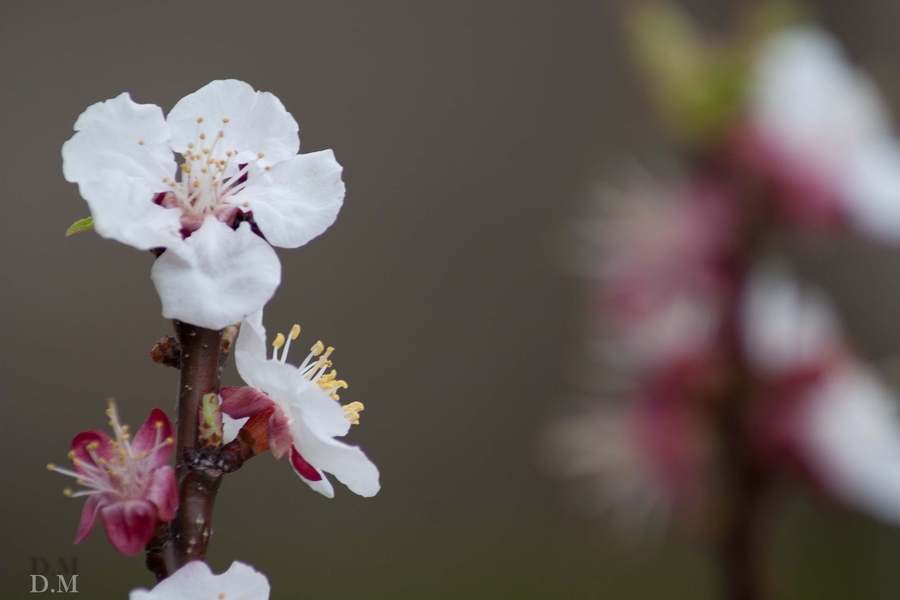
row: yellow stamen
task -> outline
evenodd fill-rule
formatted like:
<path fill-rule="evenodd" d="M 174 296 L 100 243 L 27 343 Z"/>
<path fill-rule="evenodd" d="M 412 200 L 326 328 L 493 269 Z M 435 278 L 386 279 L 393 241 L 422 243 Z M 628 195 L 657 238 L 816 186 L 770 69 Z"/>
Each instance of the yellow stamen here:
<path fill-rule="evenodd" d="M 74 493 L 72 489 L 70 488 L 64 488 L 63 491 L 63 495 L 67 497 L 71 497 L 73 494 Z"/>
<path fill-rule="evenodd" d="M 57 466 L 53 463 L 48 463 L 46 467 L 48 471 L 53 471 L 56 467 Z"/>
<path fill-rule="evenodd" d="M 294 324 L 291 329 L 289 335 L 292 340 L 296 340 L 299 335 L 301 331 L 301 328 L 299 324 Z"/>
<path fill-rule="evenodd" d="M 317 356 L 321 354 L 325 348 L 323 342 L 321 341 L 317 341 L 315 345 L 310 349 L 311 353 L 315 356 Z"/>
<path fill-rule="evenodd" d="M 282 333 L 278 333 L 275 339 L 272 343 L 272 347 L 279 349 L 284 345 L 285 341 L 285 337 Z"/>

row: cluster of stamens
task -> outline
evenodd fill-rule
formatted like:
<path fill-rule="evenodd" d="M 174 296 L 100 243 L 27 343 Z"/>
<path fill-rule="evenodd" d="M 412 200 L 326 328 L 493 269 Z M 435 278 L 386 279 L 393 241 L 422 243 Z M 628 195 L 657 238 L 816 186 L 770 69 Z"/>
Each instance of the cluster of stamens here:
<path fill-rule="evenodd" d="M 222 119 L 222 127 L 209 141 L 207 134 L 203 132 L 198 133 L 196 141 L 187 144 L 187 149 L 182 155 L 184 161 L 180 166 L 180 177 L 174 177 L 167 173 L 161 180 L 171 188 L 159 198 L 159 203 L 166 208 L 180 208 L 187 214 L 203 217 L 207 214 L 214 214 L 228 199 L 241 191 L 246 186 L 246 176 L 252 160 L 242 166 L 233 164 L 237 154 L 237 150 L 228 150 L 224 148 L 227 127 L 231 120 L 227 117 Z M 204 122 L 204 117 L 197 117 L 198 125 Z M 145 146 L 145 140 L 138 140 L 139 145 Z M 257 158 L 263 158 L 265 154 L 260 152 Z"/>
<path fill-rule="evenodd" d="M 115 439 L 109 439 L 112 453 L 100 452 L 100 441 L 93 441 L 84 446 L 84 450 L 90 458 L 90 462 L 77 457 L 75 450 L 71 450 L 67 455 L 76 471 L 59 467 L 52 463 L 47 464 L 47 469 L 75 478 L 77 484 L 87 489 L 75 491 L 68 487 L 63 490 L 65 496 L 76 497 L 107 493 L 122 498 L 135 498 L 143 495 L 153 473 L 151 457 L 160 451 L 173 445 L 174 441 L 172 437 L 162 438 L 163 421 L 153 422 L 156 432 L 155 442 L 149 450 L 137 451 L 133 448 L 128 426 L 120 423 L 115 403 L 111 398 L 106 413 L 110 418 L 109 423 L 115 434 Z"/>
<path fill-rule="evenodd" d="M 330 357 L 335 348 L 331 347 L 325 347 L 321 340 L 311 347 L 308 355 L 298 368 L 305 378 L 325 392 L 336 401 L 341 401 L 337 391 L 341 389 L 348 389 L 347 381 L 337 379 L 337 374 Z M 285 364 L 291 343 L 299 336 L 301 329 L 296 323 L 291 329 L 287 337 L 279 332 L 272 344 L 273 348 L 273 359 Z M 342 406 L 346 418 L 353 424 L 359 424 L 359 413 L 364 409 L 364 405 L 357 401 Z"/>

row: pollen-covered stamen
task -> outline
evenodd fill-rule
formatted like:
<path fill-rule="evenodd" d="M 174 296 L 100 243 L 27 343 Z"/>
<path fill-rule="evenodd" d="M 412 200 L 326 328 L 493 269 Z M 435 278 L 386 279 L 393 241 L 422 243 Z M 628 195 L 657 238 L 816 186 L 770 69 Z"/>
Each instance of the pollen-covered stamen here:
<path fill-rule="evenodd" d="M 345 417 L 354 425 L 358 425 L 360 421 L 359 420 L 359 412 L 364 409 L 364 405 L 361 402 L 355 401 L 341 407 L 345 412 Z"/>
<path fill-rule="evenodd" d="M 281 356 L 280 360 L 282 364 L 285 364 L 290 346 L 292 341 L 296 339 L 299 336 L 301 329 L 300 325 L 294 324 L 290 331 L 283 350 Z M 280 333 L 279 335 L 283 340 L 283 336 Z"/>
<path fill-rule="evenodd" d="M 340 401 L 339 390 L 349 388 L 346 381 L 337 379 L 337 371 L 333 369 L 326 373 L 333 365 L 330 356 L 336 350 L 332 347 L 326 347 L 320 339 L 310 348 L 310 352 L 298 368 L 304 377 L 336 401 Z M 294 324 L 286 338 L 283 333 L 278 333 L 273 343 L 273 359 L 285 364 L 291 342 L 297 338 L 301 331 L 300 325 Z M 353 424 L 359 424 L 359 412 L 364 409 L 362 403 L 354 402 L 342 407 L 347 419 Z M 284 348 L 279 356 L 278 349 Z"/>
<path fill-rule="evenodd" d="M 279 332 L 272 344 L 273 348 L 273 360 L 279 360 L 278 354 L 278 350 L 285 344 L 285 336 Z"/>
<path fill-rule="evenodd" d="M 75 470 L 64 469 L 52 463 L 47 465 L 48 469 L 73 478 L 86 489 L 76 491 L 66 494 L 75 497 L 86 496 L 98 493 L 107 493 L 124 498 L 140 497 L 146 490 L 155 468 L 153 457 L 160 450 L 171 447 L 174 443 L 173 437 L 163 437 L 164 422 L 160 421 L 153 423 L 156 431 L 154 442 L 148 449 L 138 452 L 134 450 L 128 426 L 121 424 L 115 403 L 111 399 L 106 414 L 110 419 L 109 423 L 115 435 L 115 439 L 102 437 L 106 440 L 101 447 L 101 441 L 95 440 L 76 447 L 67 454 Z M 77 451 L 79 447 L 82 454 L 80 459 Z"/>
<path fill-rule="evenodd" d="M 234 165 L 238 151 L 226 148 L 231 119 L 227 117 L 221 119 L 221 128 L 213 132 L 202 131 L 201 126 L 205 120 L 201 115 L 197 120 L 196 140 L 187 144 L 186 150 L 181 154 L 183 161 L 179 167 L 181 178 L 175 177 L 153 156 L 159 166 L 161 179 L 170 188 L 168 192 L 159 195 L 156 201 L 165 208 L 179 208 L 184 214 L 182 226 L 191 231 L 201 224 L 206 215 L 213 214 L 223 220 L 232 218 L 229 212 L 221 208 L 232 197 L 245 188 L 251 164 L 264 157 L 264 153 L 258 152 L 257 156 L 240 165 Z M 152 155 L 144 140 L 138 140 L 138 144 L 145 148 Z"/>

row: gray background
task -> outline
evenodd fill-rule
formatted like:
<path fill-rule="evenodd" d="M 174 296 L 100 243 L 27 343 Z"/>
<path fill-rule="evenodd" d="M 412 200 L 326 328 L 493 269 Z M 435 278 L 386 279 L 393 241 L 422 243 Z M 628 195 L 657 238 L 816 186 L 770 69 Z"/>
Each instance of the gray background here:
<path fill-rule="evenodd" d="M 106 542 L 100 525 L 80 547 L 71 544 L 82 503 L 61 497 L 64 478 L 44 471 L 47 461 L 64 462 L 72 434 L 104 425 L 105 397 L 116 396 L 125 419 L 136 429 L 153 405 L 172 410 L 178 372 L 152 364 L 145 353 L 169 328 L 148 275 L 153 257 L 90 233 L 64 240 L 63 230 L 88 212 L 76 189 L 62 179 L 60 148 L 87 105 L 130 91 L 135 101 L 169 107 L 212 79 L 234 77 L 278 95 L 300 124 L 303 151 L 333 148 L 344 167 L 348 196 L 337 223 L 320 238 L 296 251 L 280 252 L 285 280 L 266 312 L 270 332 L 301 322 L 304 343 L 322 339 L 336 347 L 337 368 L 352 384 L 345 398 L 364 401 L 367 408 L 352 436 L 380 466 L 384 490 L 374 499 L 360 499 L 340 486 L 330 502 L 309 490 L 284 462 L 263 455 L 223 483 L 209 560 L 217 570 L 240 558 L 269 574 L 276 598 L 713 598 L 716 572 L 693 540 L 677 534 L 655 544 L 627 544 L 600 519 L 585 519 L 564 510 L 564 487 L 535 468 L 538 430 L 568 402 L 566 376 L 578 354 L 583 295 L 578 281 L 563 274 L 555 249 L 556 233 L 577 213 L 596 173 L 615 174 L 622 156 L 645 156 L 661 137 L 649 117 L 610 3 L 569 1 L 337 2 L 7 2 L 0 15 L 0 168 L 3 198 L 2 375 L 2 517 L 0 521 L 0 586 L 2 598 L 28 597 L 32 557 L 78 557 L 82 598 L 125 598 L 130 587 L 153 583 L 141 557 L 121 558 Z M 900 592 L 900 532 L 790 496 L 772 544 L 772 565 L 789 598 L 895 598 Z M 848 243 L 838 250 L 804 260 L 806 273 L 834 291 L 859 346 L 873 358 L 886 358 L 899 349 L 897 255 Z M 898 40 L 900 6 L 874 0 L 846 3 L 822 3 L 821 17 L 877 77 L 893 101 L 900 100 Z M 725 21 L 729 6 L 712 2 L 691 4 L 711 28 Z M 239 383 L 231 367 L 225 381 Z"/>

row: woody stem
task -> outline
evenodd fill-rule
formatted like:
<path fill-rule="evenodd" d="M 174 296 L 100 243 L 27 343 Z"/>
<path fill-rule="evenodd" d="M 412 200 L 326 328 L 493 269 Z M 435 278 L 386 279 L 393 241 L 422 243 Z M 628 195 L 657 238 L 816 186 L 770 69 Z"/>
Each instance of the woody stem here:
<path fill-rule="evenodd" d="M 213 506 L 223 473 L 216 460 L 209 460 L 211 448 L 201 449 L 198 432 L 201 400 L 205 394 L 218 393 L 221 373 L 227 354 L 222 351 L 222 331 L 212 330 L 174 320 L 177 339 L 181 347 L 180 366 L 181 373 L 177 402 L 176 471 L 179 488 L 179 506 L 174 520 L 167 524 L 160 524 L 155 537 L 148 546 L 147 567 L 162 580 L 190 560 L 204 560 L 210 538 Z"/>

